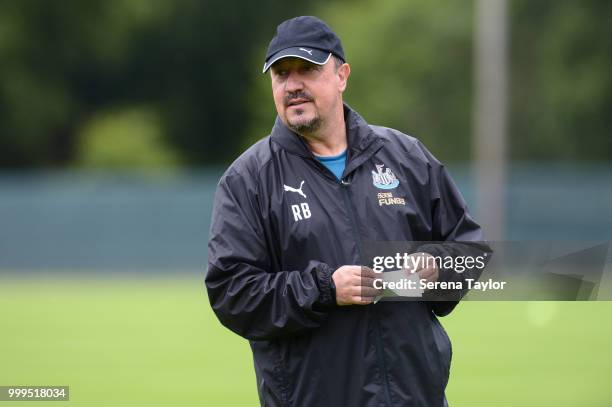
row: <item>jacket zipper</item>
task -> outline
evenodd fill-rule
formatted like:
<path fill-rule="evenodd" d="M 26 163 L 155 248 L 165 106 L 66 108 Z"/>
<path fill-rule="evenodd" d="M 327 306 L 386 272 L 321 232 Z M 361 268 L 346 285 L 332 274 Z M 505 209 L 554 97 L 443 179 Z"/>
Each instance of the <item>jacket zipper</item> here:
<path fill-rule="evenodd" d="M 381 330 L 378 315 L 374 307 L 370 307 L 369 311 L 373 313 L 374 318 L 376 346 L 377 360 L 381 373 L 386 402 L 386 404 L 390 407 L 392 406 L 387 369 L 384 355 L 382 338 L 381 337 Z M 342 192 L 349 215 L 352 230 L 356 236 L 359 260 L 360 259 L 363 264 L 362 251 L 362 241 L 358 222 L 355 216 L 351 201 L 351 194 L 348 188 L 351 184 L 343 178 L 340 182 Z"/>
<path fill-rule="evenodd" d="M 342 193 L 349 216 L 351 227 L 356 237 L 357 241 L 358 257 L 363 264 L 362 251 L 362 241 L 358 222 L 354 212 L 351 200 L 351 194 L 348 188 L 351 184 L 346 179 L 346 175 L 339 181 L 333 173 L 322 164 L 315 159 L 312 159 L 316 166 L 321 170 L 323 175 L 327 178 L 333 179 L 333 181 L 340 184 Z M 387 406 L 392 407 L 391 396 L 389 386 L 389 382 L 382 341 L 380 323 L 374 306 L 367 309 L 373 313 L 375 330 L 376 348 L 378 366 L 382 377 L 382 384 L 384 389 L 385 399 Z"/>

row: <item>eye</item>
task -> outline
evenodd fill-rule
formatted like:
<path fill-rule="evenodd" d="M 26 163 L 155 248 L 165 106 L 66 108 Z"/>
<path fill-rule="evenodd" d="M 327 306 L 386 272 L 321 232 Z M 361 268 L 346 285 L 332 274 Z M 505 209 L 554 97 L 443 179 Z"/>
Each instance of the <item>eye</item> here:
<path fill-rule="evenodd" d="M 278 69 L 273 71 L 275 77 L 281 79 L 285 78 L 288 74 L 288 70 L 284 69 Z"/>
<path fill-rule="evenodd" d="M 308 64 L 310 65 L 305 65 L 302 69 L 303 72 L 309 72 L 307 73 L 318 71 L 319 67 L 319 66 L 312 64 Z"/>

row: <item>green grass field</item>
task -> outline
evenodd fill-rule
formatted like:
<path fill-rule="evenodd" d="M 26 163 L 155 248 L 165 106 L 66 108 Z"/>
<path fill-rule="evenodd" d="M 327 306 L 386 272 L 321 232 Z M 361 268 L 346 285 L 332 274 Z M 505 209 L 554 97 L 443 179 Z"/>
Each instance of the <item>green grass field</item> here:
<path fill-rule="evenodd" d="M 30 274 L 24 279 L 0 274 L 0 385 L 70 385 L 70 402 L 0 402 L 0 406 L 147 406 L 258 406 L 250 349 L 246 341 L 222 327 L 213 315 L 204 291 L 202 276 L 188 275 L 168 277 L 129 274 L 124 276 Z M 454 356 L 447 396 L 452 407 L 505 406 L 612 406 L 612 302 L 573 303 L 539 302 L 464 302 L 451 316 L 441 319 L 454 343 Z"/>

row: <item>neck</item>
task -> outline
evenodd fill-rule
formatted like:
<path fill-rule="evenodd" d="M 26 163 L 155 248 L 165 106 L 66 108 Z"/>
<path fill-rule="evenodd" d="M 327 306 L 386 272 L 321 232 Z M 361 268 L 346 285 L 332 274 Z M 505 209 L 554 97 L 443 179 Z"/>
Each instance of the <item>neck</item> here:
<path fill-rule="evenodd" d="M 346 127 L 344 117 L 343 105 L 341 103 L 339 107 L 330 117 L 323 121 L 322 125 L 316 132 L 309 134 L 299 134 L 303 137 L 311 151 L 315 154 L 321 156 L 331 156 L 340 154 L 346 150 L 348 145 L 347 140 Z"/>

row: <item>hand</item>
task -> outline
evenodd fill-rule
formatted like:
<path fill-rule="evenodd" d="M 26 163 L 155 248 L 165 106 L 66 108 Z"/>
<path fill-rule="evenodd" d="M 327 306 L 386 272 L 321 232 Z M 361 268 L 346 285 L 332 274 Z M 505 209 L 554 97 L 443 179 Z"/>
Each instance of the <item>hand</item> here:
<path fill-rule="evenodd" d="M 332 278 L 336 288 L 336 301 L 338 305 L 364 305 L 372 303 L 375 297 L 379 295 L 381 290 L 373 288 L 374 279 L 379 278 L 377 274 L 371 269 L 363 266 L 349 265 L 344 265 L 333 272 Z"/>
<path fill-rule="evenodd" d="M 429 282 L 434 282 L 438 280 L 439 276 L 439 270 L 435 261 L 434 256 L 423 252 L 418 253 L 414 253 L 409 256 L 409 265 L 417 265 L 414 268 L 410 267 L 405 269 L 409 275 L 415 273 L 418 275 L 419 279 L 423 279 Z"/>

